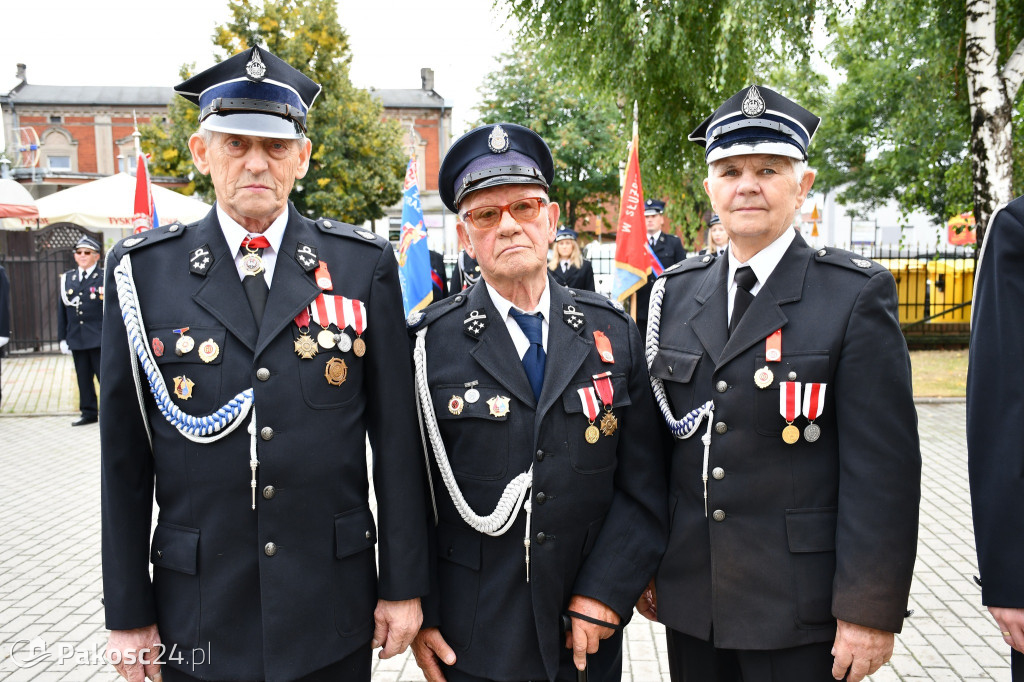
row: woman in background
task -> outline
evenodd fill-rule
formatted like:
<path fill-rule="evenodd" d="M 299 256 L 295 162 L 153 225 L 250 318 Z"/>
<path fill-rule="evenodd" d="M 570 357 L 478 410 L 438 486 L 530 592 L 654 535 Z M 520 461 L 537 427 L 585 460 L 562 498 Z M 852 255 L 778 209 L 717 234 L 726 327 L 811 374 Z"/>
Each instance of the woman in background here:
<path fill-rule="evenodd" d="M 591 291 L 595 291 L 594 273 L 591 263 L 583 258 L 577 239 L 577 232 L 567 228 L 561 228 L 556 233 L 553 252 L 548 265 L 549 270 L 557 283 L 570 288 Z"/>

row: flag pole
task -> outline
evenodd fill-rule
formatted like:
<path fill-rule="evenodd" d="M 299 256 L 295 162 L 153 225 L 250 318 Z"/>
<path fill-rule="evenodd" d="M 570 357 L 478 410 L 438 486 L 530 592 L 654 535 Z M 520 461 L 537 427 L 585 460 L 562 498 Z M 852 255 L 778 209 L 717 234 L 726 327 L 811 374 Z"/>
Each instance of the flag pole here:
<path fill-rule="evenodd" d="M 632 140 L 638 140 L 638 134 L 639 130 L 638 125 L 638 101 L 634 99 L 633 108 L 633 116 L 632 135 L 630 145 L 632 145 Z M 630 315 L 634 321 L 637 319 L 637 294 L 635 291 L 630 297 Z M 643 206 L 641 206 L 641 210 L 643 210 Z"/>

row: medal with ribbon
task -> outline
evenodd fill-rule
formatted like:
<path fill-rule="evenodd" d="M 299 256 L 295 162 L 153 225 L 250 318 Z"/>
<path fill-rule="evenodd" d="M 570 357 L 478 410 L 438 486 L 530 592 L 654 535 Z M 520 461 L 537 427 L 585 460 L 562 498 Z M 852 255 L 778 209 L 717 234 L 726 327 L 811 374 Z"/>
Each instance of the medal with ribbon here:
<path fill-rule="evenodd" d="M 788 444 L 795 444 L 799 439 L 800 431 L 792 422 L 800 415 L 800 404 L 801 382 L 780 382 L 780 412 L 788 425 L 782 430 L 782 439 Z"/>
<path fill-rule="evenodd" d="M 607 364 L 614 364 L 614 357 L 612 348 L 609 338 L 602 332 L 596 329 L 593 333 L 596 348 L 602 361 Z"/>
<path fill-rule="evenodd" d="M 261 235 L 254 237 L 247 237 L 242 241 L 241 245 L 247 252 L 242 256 L 241 265 L 246 276 L 254 276 L 264 271 L 264 263 L 257 249 L 262 249 L 269 248 L 270 244 L 266 237 Z"/>
<path fill-rule="evenodd" d="M 315 273 L 315 280 L 320 289 L 325 291 L 332 289 L 332 280 L 325 261 L 319 260 Z"/>
<path fill-rule="evenodd" d="M 328 328 L 331 322 L 330 317 L 333 312 L 333 306 L 328 307 L 327 295 L 320 293 L 310 307 L 310 311 L 315 322 L 321 327 L 321 331 L 317 335 L 317 343 L 325 349 L 332 349 L 335 345 L 334 334 Z"/>
<path fill-rule="evenodd" d="M 780 329 L 775 332 L 766 338 L 765 351 L 765 356 L 766 362 L 780 362 L 782 358 L 781 344 L 782 334 L 782 330 Z M 774 379 L 774 374 L 767 364 L 755 372 L 754 378 L 755 384 L 759 389 L 764 389 L 770 386 Z"/>
<path fill-rule="evenodd" d="M 354 354 L 358 357 L 362 357 L 366 351 L 366 343 L 360 336 L 367 329 L 367 320 L 366 311 L 364 303 L 358 300 L 343 298 L 344 317 L 346 326 L 351 326 L 355 332 L 356 336 L 352 346 Z"/>
<path fill-rule="evenodd" d="M 818 440 L 822 430 L 814 422 L 823 412 L 826 387 L 826 383 L 806 383 L 804 387 L 803 406 L 803 413 L 810 422 L 804 429 L 804 436 L 807 441 L 812 443 Z"/>
<path fill-rule="evenodd" d="M 338 329 L 338 333 L 333 335 L 333 339 L 338 348 L 342 352 L 347 352 L 352 349 L 352 340 L 344 331 L 345 325 L 345 312 L 344 303 L 346 299 L 340 296 L 333 296 L 331 297 L 335 314 L 335 322 Z"/>
<path fill-rule="evenodd" d="M 299 338 L 294 341 L 294 350 L 301 359 L 310 359 L 318 353 L 317 344 L 309 334 L 310 314 L 309 309 L 304 309 L 293 319 L 300 332 Z"/>
<path fill-rule="evenodd" d="M 611 371 L 592 376 L 593 383 L 605 411 L 600 423 L 600 429 L 602 434 L 606 436 L 612 436 L 617 429 L 618 425 L 616 416 L 612 413 L 613 397 L 613 387 L 611 379 Z"/>
<path fill-rule="evenodd" d="M 589 422 L 589 425 L 585 431 L 585 439 L 588 443 L 593 444 L 597 442 L 600 436 L 599 429 L 594 425 L 594 421 L 597 417 L 599 412 L 598 399 L 594 387 L 586 387 L 578 389 L 578 393 L 580 397 L 583 411 Z"/>

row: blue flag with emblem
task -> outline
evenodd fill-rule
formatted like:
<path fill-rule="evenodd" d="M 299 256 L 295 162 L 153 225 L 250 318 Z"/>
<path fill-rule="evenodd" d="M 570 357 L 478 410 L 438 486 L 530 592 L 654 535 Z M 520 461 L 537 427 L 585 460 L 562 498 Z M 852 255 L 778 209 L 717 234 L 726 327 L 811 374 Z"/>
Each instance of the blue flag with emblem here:
<path fill-rule="evenodd" d="M 427 238 L 418 188 L 416 159 L 414 155 L 409 162 L 404 185 L 401 234 L 398 250 L 399 270 L 405 315 L 424 308 L 432 301 L 433 287 Z"/>

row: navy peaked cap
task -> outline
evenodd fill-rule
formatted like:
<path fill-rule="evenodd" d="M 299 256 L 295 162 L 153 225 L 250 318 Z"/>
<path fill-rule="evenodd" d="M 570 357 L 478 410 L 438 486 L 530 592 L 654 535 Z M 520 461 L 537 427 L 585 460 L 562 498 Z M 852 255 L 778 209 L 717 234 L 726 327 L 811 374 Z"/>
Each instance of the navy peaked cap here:
<path fill-rule="evenodd" d="M 750 85 L 730 98 L 689 135 L 689 140 L 705 147 L 705 159 L 708 164 L 719 159 L 744 154 L 774 154 L 803 160 L 807 160 L 807 149 L 821 119 L 791 100 L 764 86 Z"/>
<path fill-rule="evenodd" d="M 569 239 L 576 240 L 578 237 L 577 233 L 573 230 L 568 228 L 563 227 L 558 230 L 555 237 L 554 241 L 557 242 L 562 240 Z"/>
<path fill-rule="evenodd" d="M 186 80 L 174 88 L 177 93 L 200 108 L 200 128 L 220 132 L 286 139 L 301 139 L 306 131 L 306 119 L 308 111 L 321 90 L 321 86 L 264 48 L 254 46 L 227 59 Z"/>
<path fill-rule="evenodd" d="M 647 199 L 645 202 L 645 207 L 644 212 L 645 216 L 663 214 L 665 209 L 665 202 L 657 199 Z"/>
<path fill-rule="evenodd" d="M 511 123 L 500 123 L 481 126 L 466 133 L 452 144 L 443 161 L 439 173 L 439 192 L 444 205 L 457 214 L 459 205 L 465 196 L 475 190 L 509 184 L 537 184 L 548 190 L 554 176 L 553 159 L 548 146 L 538 134 L 526 127 Z"/>
<path fill-rule="evenodd" d="M 83 235 L 77 242 L 74 248 L 74 250 L 81 248 L 87 248 L 99 253 L 101 249 L 99 242 L 95 239 L 87 235 Z"/>

